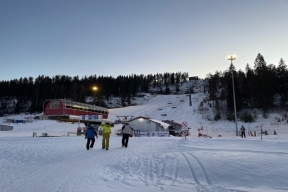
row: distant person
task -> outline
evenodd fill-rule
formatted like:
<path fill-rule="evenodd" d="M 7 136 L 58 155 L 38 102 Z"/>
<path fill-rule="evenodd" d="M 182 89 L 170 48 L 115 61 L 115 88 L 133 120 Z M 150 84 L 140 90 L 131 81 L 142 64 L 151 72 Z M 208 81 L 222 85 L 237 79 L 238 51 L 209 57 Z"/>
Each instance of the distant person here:
<path fill-rule="evenodd" d="M 98 136 L 93 124 L 91 124 L 86 131 L 85 135 L 85 139 L 87 139 L 86 149 L 89 150 L 89 146 L 92 149 L 94 145 L 95 141 L 95 135 L 98 139 Z M 91 145 L 90 143 L 91 141 Z"/>
<path fill-rule="evenodd" d="M 100 125 L 102 129 L 102 136 L 103 134 L 102 141 L 102 149 L 105 149 L 105 147 L 107 151 L 109 148 L 109 143 L 111 131 L 111 128 L 115 126 L 112 123 L 102 122 L 102 124 Z"/>
<path fill-rule="evenodd" d="M 80 136 L 82 132 L 82 128 L 80 127 L 78 127 L 77 130 L 77 136 Z"/>
<path fill-rule="evenodd" d="M 122 147 L 126 146 L 124 147 L 126 148 L 128 147 L 129 137 L 131 135 L 133 135 L 133 130 L 134 130 L 130 125 L 128 122 L 125 122 L 122 128 Z"/>
<path fill-rule="evenodd" d="M 246 130 L 242 124 L 242 127 L 240 128 L 241 134 L 242 139 L 243 137 L 246 138 L 245 131 Z"/>

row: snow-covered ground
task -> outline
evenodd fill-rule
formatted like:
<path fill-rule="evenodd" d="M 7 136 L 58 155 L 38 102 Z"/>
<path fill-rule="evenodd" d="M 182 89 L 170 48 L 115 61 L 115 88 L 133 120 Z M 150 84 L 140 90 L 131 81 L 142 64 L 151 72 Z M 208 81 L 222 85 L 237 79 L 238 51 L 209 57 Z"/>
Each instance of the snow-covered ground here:
<path fill-rule="evenodd" d="M 115 125 L 110 141 L 110 147 L 108 151 L 101 149 L 101 135 L 96 141 L 94 149 L 87 151 L 85 147 L 86 141 L 83 136 L 76 136 L 72 134 L 67 136 L 68 132 L 75 132 L 79 124 L 59 123 L 54 121 L 38 120 L 32 123 L 18 124 L 10 124 L 14 126 L 14 131 L 0 131 L 0 192 L 29 192 L 34 191 L 51 192 L 63 192 L 126 191 L 137 192 L 164 191 L 168 192 L 181 191 L 232 192 L 249 191 L 288 191 L 288 142 L 287 123 L 274 123 L 274 117 L 249 124 L 238 123 L 239 129 L 242 124 L 248 129 L 259 131 L 259 126 L 263 124 L 263 129 L 276 129 L 279 134 L 275 135 L 271 134 L 264 136 L 262 142 L 259 135 L 252 137 L 248 136 L 244 139 L 235 136 L 235 124 L 224 120 L 215 122 L 207 121 L 197 109 L 201 99 L 201 94 L 194 94 L 192 98 L 192 106 L 189 106 L 189 101 L 186 95 L 151 96 L 139 106 L 114 109 L 109 110 L 109 119 L 116 120 L 118 116 L 128 115 L 136 117 L 141 115 L 160 120 L 168 119 L 179 123 L 186 121 L 191 129 L 191 135 L 185 139 L 178 137 L 136 137 L 130 138 L 128 148 L 121 148 L 121 137 L 115 135 L 116 130 L 120 129 L 122 125 Z M 203 131 L 213 138 L 197 138 L 197 128 L 204 127 Z M 61 137 L 32 137 L 33 131 L 40 135 L 47 132 L 49 135 Z M 177 106 L 177 108 L 172 108 L 168 101 Z M 157 110 L 160 105 L 164 110 Z M 164 111 L 167 116 L 161 116 Z M 185 102 L 180 102 L 181 98 Z"/>

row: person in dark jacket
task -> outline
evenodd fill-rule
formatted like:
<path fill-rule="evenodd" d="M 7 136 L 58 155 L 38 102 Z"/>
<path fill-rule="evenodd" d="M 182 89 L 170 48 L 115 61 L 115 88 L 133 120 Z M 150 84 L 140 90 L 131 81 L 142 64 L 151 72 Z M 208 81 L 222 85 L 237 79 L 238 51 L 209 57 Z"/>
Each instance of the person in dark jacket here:
<path fill-rule="evenodd" d="M 134 130 L 130 125 L 128 122 L 125 122 L 122 128 L 122 147 L 126 146 L 124 147 L 127 148 L 128 146 L 129 136 L 133 134 L 133 130 Z"/>
<path fill-rule="evenodd" d="M 91 124 L 86 131 L 85 136 L 85 137 L 87 140 L 86 149 L 89 150 L 89 145 L 91 149 L 92 148 L 93 148 L 95 141 L 95 135 L 98 139 L 97 131 L 95 129 L 93 124 Z M 90 143 L 91 141 L 91 145 Z"/>
<path fill-rule="evenodd" d="M 241 137 L 244 138 L 242 137 L 246 138 L 245 131 L 245 129 L 243 125 L 242 126 L 240 129 L 241 133 Z"/>

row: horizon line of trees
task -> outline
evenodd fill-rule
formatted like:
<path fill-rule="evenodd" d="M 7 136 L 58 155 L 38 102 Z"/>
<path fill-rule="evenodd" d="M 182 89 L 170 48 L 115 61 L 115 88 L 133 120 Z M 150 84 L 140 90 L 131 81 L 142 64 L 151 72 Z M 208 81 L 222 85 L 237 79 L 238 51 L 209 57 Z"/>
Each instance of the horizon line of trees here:
<path fill-rule="evenodd" d="M 170 86 L 175 86 L 176 92 L 180 91 L 180 85 L 188 80 L 189 77 L 187 72 L 178 72 L 176 73 L 161 73 L 145 75 L 138 75 L 134 74 L 126 76 L 119 76 L 116 78 L 109 76 L 95 76 L 84 77 L 80 79 L 78 76 L 73 77 L 62 75 L 56 75 L 51 78 L 43 75 L 33 79 L 32 77 L 15 79 L 8 81 L 0 81 L 0 102 L 0 113 L 11 113 L 28 112 L 39 112 L 43 110 L 43 104 L 46 99 L 69 99 L 74 101 L 86 103 L 86 96 L 96 97 L 94 104 L 101 106 L 106 107 L 105 100 L 109 100 L 112 96 L 121 98 L 122 106 L 126 105 L 125 103 L 131 104 L 131 98 L 139 92 L 150 92 L 156 89 L 158 93 L 165 94 L 170 94 Z M 280 101 L 277 105 L 282 109 L 287 109 L 288 93 L 288 69 L 285 61 L 281 58 L 277 67 L 273 64 L 267 64 L 260 52 L 255 59 L 253 68 L 247 63 L 245 71 L 240 70 L 236 71 L 233 64 L 230 65 L 229 69 L 223 72 L 217 71 L 213 74 L 209 73 L 205 80 L 204 90 L 208 90 L 209 100 L 220 101 L 226 101 L 227 109 L 230 114 L 234 113 L 232 78 L 231 72 L 233 72 L 236 104 L 237 112 L 246 109 L 253 109 L 257 108 L 263 111 L 264 117 L 268 112 L 276 107 L 275 102 Z M 9 111 L 7 107 L 12 100 L 14 100 L 14 109 Z M 97 86 L 98 90 L 93 93 L 92 86 Z"/>
<path fill-rule="evenodd" d="M 222 72 L 216 71 L 214 75 L 208 74 L 206 78 L 207 82 L 207 89 L 210 100 L 221 101 L 227 100 L 227 109 L 230 114 L 234 114 L 232 75 L 233 71 L 236 106 L 237 112 L 246 109 L 261 109 L 264 117 L 267 117 L 269 111 L 276 107 L 275 102 L 280 101 L 281 102 L 276 105 L 282 109 L 287 110 L 288 94 L 288 70 L 284 60 L 281 58 L 277 67 L 273 64 L 267 64 L 263 57 L 259 52 L 254 62 L 254 68 L 251 68 L 249 64 L 246 65 L 245 71 L 240 70 L 236 71 L 235 67 L 232 63 L 227 71 Z"/>
<path fill-rule="evenodd" d="M 180 84 L 187 81 L 189 77 L 187 72 L 177 72 L 175 73 L 161 73 L 145 75 L 138 75 L 134 74 L 126 76 L 119 76 L 115 78 L 111 76 L 92 76 L 80 78 L 77 76 L 73 77 L 62 75 L 57 75 L 52 77 L 40 75 L 35 79 L 31 77 L 26 78 L 15 79 L 8 81 L 0 81 L 0 99 L 2 100 L 0 108 L 0 113 L 4 114 L 26 112 L 28 108 L 30 112 L 39 112 L 43 110 L 43 104 L 46 99 L 68 99 L 79 102 L 86 103 L 86 96 L 96 97 L 94 104 L 101 106 L 106 107 L 105 101 L 112 97 L 120 97 L 124 107 L 126 101 L 129 105 L 132 97 L 136 95 L 139 92 L 150 92 L 150 88 L 158 89 L 160 94 L 170 93 L 169 86 L 175 86 L 177 91 L 179 90 Z M 9 103 L 12 99 L 15 106 L 13 110 L 8 110 Z M 95 86 L 98 88 L 96 92 L 91 88 Z"/>

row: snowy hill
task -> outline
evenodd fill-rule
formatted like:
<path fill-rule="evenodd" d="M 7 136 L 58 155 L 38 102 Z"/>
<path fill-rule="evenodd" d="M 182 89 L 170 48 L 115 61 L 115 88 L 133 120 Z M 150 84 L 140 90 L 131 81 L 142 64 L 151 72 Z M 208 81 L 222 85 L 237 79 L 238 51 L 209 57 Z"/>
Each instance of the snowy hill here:
<path fill-rule="evenodd" d="M 213 137 L 217 137 L 219 135 L 230 138 L 236 136 L 236 128 L 235 123 L 224 119 L 216 121 L 212 120 L 214 116 L 213 108 L 209 107 L 208 102 L 205 102 L 206 95 L 202 93 L 191 94 L 192 105 L 190 107 L 190 102 L 189 95 L 184 94 L 180 95 L 153 95 L 140 105 L 136 106 L 126 107 L 124 111 L 123 108 L 109 109 L 109 118 L 114 121 L 118 119 L 117 116 L 131 116 L 135 117 L 140 116 L 144 116 L 163 121 L 164 120 L 172 120 L 180 124 L 183 122 L 187 122 L 193 137 L 197 136 L 199 128 L 203 128 L 203 132 Z M 265 137 L 273 137 L 274 131 L 281 133 L 285 133 L 287 129 L 287 121 L 278 122 L 277 118 L 281 118 L 281 114 L 271 113 L 269 118 L 265 119 L 259 114 L 256 122 L 250 123 L 246 123 L 239 121 L 237 122 L 238 132 L 243 124 L 247 131 L 260 133 L 260 128 L 267 131 L 269 135 Z M 201 102 L 203 103 L 203 107 L 199 107 Z M 282 137 L 281 135 L 277 137 Z"/>
<path fill-rule="evenodd" d="M 108 151 L 101 149 L 101 136 L 97 139 L 93 150 L 86 151 L 86 141 L 83 136 L 68 135 L 69 132 L 75 132 L 79 123 L 60 123 L 50 120 L 35 120 L 30 123 L 9 124 L 14 126 L 14 131 L 0 131 L 0 186 L 1 192 L 19 191 L 23 192 L 38 191 L 49 192 L 53 191 L 70 192 L 94 191 L 143 192 L 157 191 L 170 192 L 178 191 L 185 192 L 191 191 L 222 192 L 248 191 L 255 192 L 288 191 L 288 177 L 286 165 L 288 160 L 288 139 L 287 124 L 278 124 L 273 115 L 264 120 L 259 117 L 261 121 L 245 125 L 247 130 L 252 129 L 259 131 L 259 125 L 264 124 L 263 128 L 277 129 L 278 136 L 270 133 L 264 136 L 262 142 L 259 135 L 252 137 L 247 134 L 247 138 L 235 137 L 235 124 L 226 120 L 214 121 L 207 121 L 207 114 L 211 113 L 207 104 L 207 110 L 199 110 L 199 105 L 205 96 L 203 93 L 192 94 L 192 106 L 190 106 L 189 98 L 186 94 L 178 95 L 147 95 L 142 101 L 141 105 L 122 108 L 110 109 L 109 118 L 116 121 L 118 116 L 128 115 L 133 116 L 148 116 L 154 119 L 162 120 L 166 119 L 178 122 L 186 121 L 191 129 L 191 135 L 185 139 L 178 137 L 136 137 L 130 138 L 128 148 L 121 148 L 121 137 L 115 135 L 116 131 L 121 128 L 121 124 L 115 125 L 110 140 L 110 147 Z M 197 137 L 197 130 L 200 126 L 204 128 L 203 132 L 213 137 L 211 138 Z M 61 137 L 32 137 L 32 132 L 37 132 L 38 136 L 44 133 Z M 20 119 L 26 117 L 24 115 L 10 117 Z M 161 116 L 164 111 L 167 116 Z M 283 130 L 282 134 L 278 130 Z"/>

